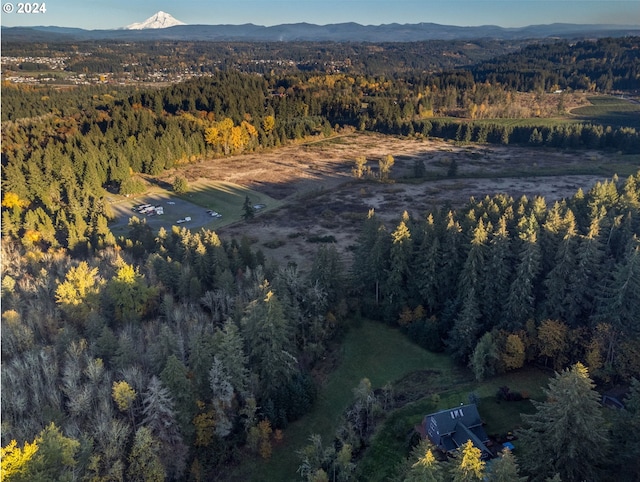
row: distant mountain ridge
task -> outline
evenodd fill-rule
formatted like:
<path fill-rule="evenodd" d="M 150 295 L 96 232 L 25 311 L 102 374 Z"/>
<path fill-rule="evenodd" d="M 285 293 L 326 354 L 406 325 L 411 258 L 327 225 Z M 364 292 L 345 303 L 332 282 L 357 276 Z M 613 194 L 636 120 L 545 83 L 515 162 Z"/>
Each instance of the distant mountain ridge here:
<path fill-rule="evenodd" d="M 2 27 L 2 41 L 47 41 L 110 40 L 143 41 L 148 40 L 199 41 L 322 41 L 345 42 L 408 42 L 430 40 L 459 40 L 489 38 L 502 40 L 534 38 L 556 38 L 571 39 L 634 36 L 640 35 L 640 25 L 566 24 L 535 25 L 517 28 L 506 28 L 492 25 L 464 27 L 428 23 L 406 24 L 361 25 L 356 23 L 346 23 L 323 25 L 303 23 L 262 26 L 252 24 L 236 25 L 178 25 L 159 28 L 96 30 L 47 26 L 29 27 Z"/>

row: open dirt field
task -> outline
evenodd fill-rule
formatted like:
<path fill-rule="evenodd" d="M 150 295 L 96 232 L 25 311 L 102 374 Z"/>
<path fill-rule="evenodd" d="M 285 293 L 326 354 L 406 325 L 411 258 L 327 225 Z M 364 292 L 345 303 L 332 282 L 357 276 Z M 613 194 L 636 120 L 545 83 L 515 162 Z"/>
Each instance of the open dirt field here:
<path fill-rule="evenodd" d="M 608 164 L 605 154 L 588 151 L 557 151 L 511 147 L 476 145 L 459 146 L 439 140 L 417 140 L 378 135 L 353 134 L 308 144 L 287 147 L 265 153 L 251 154 L 189 166 L 186 173 L 189 178 L 212 177 L 248 186 L 274 198 L 284 200 L 284 206 L 275 212 L 266 213 L 249 223 L 240 223 L 219 229 L 220 235 L 235 237 L 247 235 L 269 255 L 283 263 L 294 262 L 303 268 L 311 262 L 318 245 L 307 241 L 310 236 L 332 236 L 336 238 L 340 251 L 348 257 L 348 247 L 354 243 L 363 219 L 371 207 L 393 227 L 405 209 L 415 216 L 420 216 L 430 209 L 449 202 L 454 206 L 464 204 L 471 196 L 480 197 L 497 193 L 506 193 L 515 197 L 541 195 L 549 202 L 571 195 L 579 188 L 588 189 L 596 182 L 610 175 L 564 174 Z M 388 154 L 393 155 L 396 161 L 392 171 L 393 184 L 385 184 L 374 181 L 356 181 L 351 172 L 355 157 L 364 155 L 375 172 L 378 160 Z M 404 178 L 412 177 L 415 160 L 424 162 L 428 180 L 417 183 Z M 458 178 L 446 178 L 448 168 L 454 158 L 458 166 Z M 264 247 L 265 243 L 272 246 L 283 245 L 277 248 Z"/>
<path fill-rule="evenodd" d="M 440 140 L 410 139 L 371 134 L 350 133 L 333 138 L 318 140 L 267 151 L 205 161 L 180 167 L 178 171 L 192 183 L 211 181 L 226 181 L 246 187 L 283 202 L 279 209 L 258 214 L 254 220 L 223 226 L 211 226 L 223 236 L 234 237 L 247 236 L 269 256 L 283 263 L 294 262 L 303 268 L 309 265 L 318 246 L 306 240 L 314 236 L 334 236 L 340 251 L 348 256 L 348 247 L 353 244 L 368 210 L 372 208 L 393 227 L 405 209 L 415 216 L 421 216 L 430 209 L 449 202 L 454 206 L 464 204 L 472 196 L 477 198 L 504 192 L 515 197 L 543 195 L 548 203 L 575 193 L 578 188 L 588 189 L 597 181 L 609 178 L 615 171 L 616 166 L 638 161 L 637 157 L 632 160 L 611 159 L 608 154 L 594 151 L 568 151 L 485 145 L 458 145 Z M 392 183 L 354 179 L 351 171 L 356 157 L 365 156 L 373 172 L 377 172 L 378 159 L 390 153 L 396 160 L 391 172 Z M 211 227 L 210 218 L 201 215 L 186 226 L 193 229 L 203 226 Z M 413 179 L 415 161 L 424 163 L 426 175 L 422 180 Z M 158 184 L 170 185 L 178 170 L 173 170 L 160 177 Z M 447 178 L 447 172 L 453 160 L 458 165 L 456 178 Z"/>

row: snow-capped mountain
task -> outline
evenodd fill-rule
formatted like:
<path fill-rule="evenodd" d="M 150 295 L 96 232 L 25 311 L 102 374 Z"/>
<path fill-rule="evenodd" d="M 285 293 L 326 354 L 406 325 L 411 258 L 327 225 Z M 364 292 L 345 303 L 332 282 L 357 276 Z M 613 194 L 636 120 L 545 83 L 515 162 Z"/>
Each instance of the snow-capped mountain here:
<path fill-rule="evenodd" d="M 125 29 L 130 30 L 156 29 L 160 29 L 180 25 L 186 25 L 185 23 L 178 20 L 169 14 L 163 11 L 159 11 L 151 17 L 143 22 L 139 23 L 134 23 L 125 27 Z"/>

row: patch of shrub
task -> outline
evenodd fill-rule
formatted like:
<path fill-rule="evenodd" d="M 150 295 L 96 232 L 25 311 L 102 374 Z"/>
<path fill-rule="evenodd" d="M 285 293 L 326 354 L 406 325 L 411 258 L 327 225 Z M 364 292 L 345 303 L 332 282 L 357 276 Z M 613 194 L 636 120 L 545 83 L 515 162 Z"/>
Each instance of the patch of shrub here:
<path fill-rule="evenodd" d="M 307 242 L 314 243 L 335 243 L 337 242 L 336 238 L 332 235 L 318 236 L 320 235 L 315 235 L 307 238 Z"/>
<path fill-rule="evenodd" d="M 520 401 L 524 399 L 521 393 L 516 391 L 511 392 L 508 386 L 503 386 L 498 389 L 496 396 L 497 400 L 512 401 Z"/>
<path fill-rule="evenodd" d="M 285 241 L 278 239 L 274 239 L 263 243 L 264 246 L 271 249 L 276 249 L 286 244 Z"/>

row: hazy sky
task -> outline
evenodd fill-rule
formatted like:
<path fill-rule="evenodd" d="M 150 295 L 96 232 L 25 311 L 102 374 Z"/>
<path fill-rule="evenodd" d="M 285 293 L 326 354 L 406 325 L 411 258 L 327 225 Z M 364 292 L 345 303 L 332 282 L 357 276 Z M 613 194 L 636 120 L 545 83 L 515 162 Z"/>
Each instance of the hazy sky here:
<path fill-rule="evenodd" d="M 535 24 L 564 23 L 607 23 L 633 25 L 640 25 L 640 0 L 553 0 L 320 0 L 71 0 L 45 0 L 46 13 L 17 14 L 17 4 L 26 0 L 13 1 L 1 0 L 3 7 L 12 2 L 14 13 L 6 14 L 7 8 L 3 8 L 1 25 L 8 26 L 49 25 L 90 29 L 106 29 L 119 28 L 135 22 L 141 22 L 161 10 L 188 24 L 240 24 L 273 25 L 285 23 L 305 22 L 323 25 L 331 23 L 355 22 L 365 25 L 430 22 L 449 25 L 497 25 L 505 27 L 517 27 Z"/>

